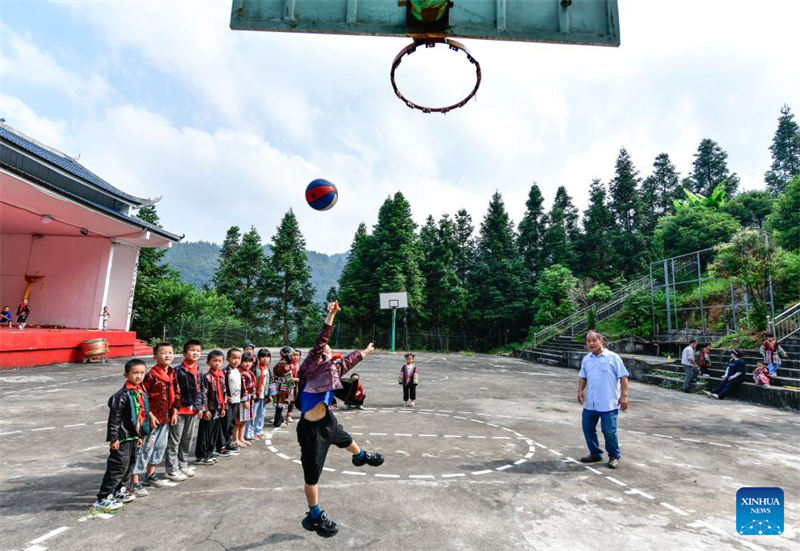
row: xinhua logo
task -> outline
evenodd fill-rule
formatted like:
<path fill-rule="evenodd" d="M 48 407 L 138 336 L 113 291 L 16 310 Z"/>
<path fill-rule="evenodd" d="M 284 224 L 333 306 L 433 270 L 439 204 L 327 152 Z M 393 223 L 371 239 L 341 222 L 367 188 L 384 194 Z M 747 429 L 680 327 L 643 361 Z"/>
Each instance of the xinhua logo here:
<path fill-rule="evenodd" d="M 738 490 L 736 497 L 736 510 L 737 532 L 741 535 L 781 535 L 784 527 L 784 493 L 782 489 L 773 487 L 769 488 L 759 488 L 742 488 Z"/>

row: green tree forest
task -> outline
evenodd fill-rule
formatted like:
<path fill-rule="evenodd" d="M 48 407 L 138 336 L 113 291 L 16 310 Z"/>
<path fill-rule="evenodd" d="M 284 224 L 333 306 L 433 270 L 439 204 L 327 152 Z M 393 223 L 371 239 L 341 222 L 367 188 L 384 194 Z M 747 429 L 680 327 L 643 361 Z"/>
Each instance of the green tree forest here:
<path fill-rule="evenodd" d="M 343 307 L 334 345 L 359 347 L 370 341 L 387 348 L 390 313 L 379 309 L 378 293 L 407 291 L 410 308 L 398 312 L 399 345 L 416 348 L 488 350 L 519 345 L 534 331 L 562 319 L 582 307 L 647 274 L 650 262 L 716 246 L 719 259 L 708 269 L 721 277 L 734 278 L 746 287 L 756 307 L 765 300 L 764 276 L 775 279 L 776 309 L 800 299 L 800 130 L 788 106 L 782 107 L 771 145 L 772 164 L 764 177 L 764 189 L 739 192 L 739 177 L 728 168 L 728 154 L 718 142 L 706 137 L 698 145 L 690 171 L 683 179 L 666 151 L 649 160 L 634 159 L 623 146 L 616 157 L 614 176 L 607 182 L 596 179 L 586 183 L 589 202 L 584 212 L 579 212 L 565 186 L 559 187 L 549 209 L 536 181 L 529 188 L 525 212 L 517 228 L 509 216 L 500 190 L 494 193 L 481 220 L 473 220 L 465 210 L 426 219 L 422 227 L 415 224 L 411 205 L 401 191 L 385 198 L 374 226 L 358 225 L 338 283 L 325 286 L 328 301 L 338 297 Z M 314 299 L 303 236 L 293 212 L 287 212 L 269 244 L 270 256 L 265 255 L 260 236 L 253 227 L 246 233 L 234 226 L 226 234 L 212 282 L 201 290 L 179 281 L 174 271 L 162 267 L 162 251 L 142 251 L 134 308 L 134 328 L 148 338 L 159 337 L 162 323 L 197 326 L 198 319 L 214 325 L 213 338 L 220 340 L 218 327 L 259 340 L 259 344 L 310 344 L 321 320 L 324 305 Z M 650 297 L 633 299 L 622 315 L 640 332 L 649 330 Z M 150 207 L 138 215 L 158 224 L 156 212 Z M 754 316 L 751 329 L 764 329 L 765 316 Z"/>

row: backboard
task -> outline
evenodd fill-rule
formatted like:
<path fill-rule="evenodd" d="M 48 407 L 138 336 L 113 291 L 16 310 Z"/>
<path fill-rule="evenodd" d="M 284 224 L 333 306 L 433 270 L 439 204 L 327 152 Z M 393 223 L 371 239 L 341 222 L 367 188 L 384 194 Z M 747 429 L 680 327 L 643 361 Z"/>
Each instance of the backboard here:
<path fill-rule="evenodd" d="M 407 292 L 395 292 L 393 293 L 380 293 L 380 309 L 389 309 L 408 308 Z"/>
<path fill-rule="evenodd" d="M 443 17 L 432 24 L 413 16 L 412 9 L 421 5 L 440 4 L 441 0 L 233 0 L 230 26 L 232 30 L 369 35 L 377 36 L 461 38 L 611 46 L 619 46 L 620 38 L 617 0 L 451 0 Z"/>

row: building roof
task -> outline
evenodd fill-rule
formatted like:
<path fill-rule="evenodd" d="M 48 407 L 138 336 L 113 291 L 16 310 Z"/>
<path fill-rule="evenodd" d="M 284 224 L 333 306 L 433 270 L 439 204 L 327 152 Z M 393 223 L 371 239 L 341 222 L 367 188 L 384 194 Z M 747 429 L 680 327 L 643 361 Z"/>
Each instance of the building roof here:
<path fill-rule="evenodd" d="M 74 176 L 135 207 L 148 206 L 155 202 L 128 194 L 113 186 L 83 166 L 74 159 L 59 151 L 38 142 L 7 125 L 0 121 L 0 138 L 6 140 L 40 159 L 56 166 Z"/>

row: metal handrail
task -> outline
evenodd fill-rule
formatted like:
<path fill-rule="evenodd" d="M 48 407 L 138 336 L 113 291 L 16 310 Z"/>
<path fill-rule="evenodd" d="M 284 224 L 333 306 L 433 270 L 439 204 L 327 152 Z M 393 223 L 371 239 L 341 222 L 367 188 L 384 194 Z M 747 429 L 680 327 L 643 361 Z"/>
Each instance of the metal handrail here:
<path fill-rule="evenodd" d="M 772 331 L 775 336 L 777 341 L 781 342 L 800 331 L 800 301 L 772 319 L 768 317 L 768 326 Z"/>
<path fill-rule="evenodd" d="M 532 346 L 534 349 L 555 337 L 564 333 L 568 330 L 574 335 L 576 329 L 581 328 L 582 331 L 588 323 L 588 314 L 590 310 L 595 309 L 595 321 L 602 321 L 617 313 L 624 302 L 630 295 L 646 287 L 649 282 L 649 277 L 645 276 L 631 282 L 612 293 L 611 299 L 603 304 L 593 303 L 579 311 L 541 330 L 534 334 Z"/>

